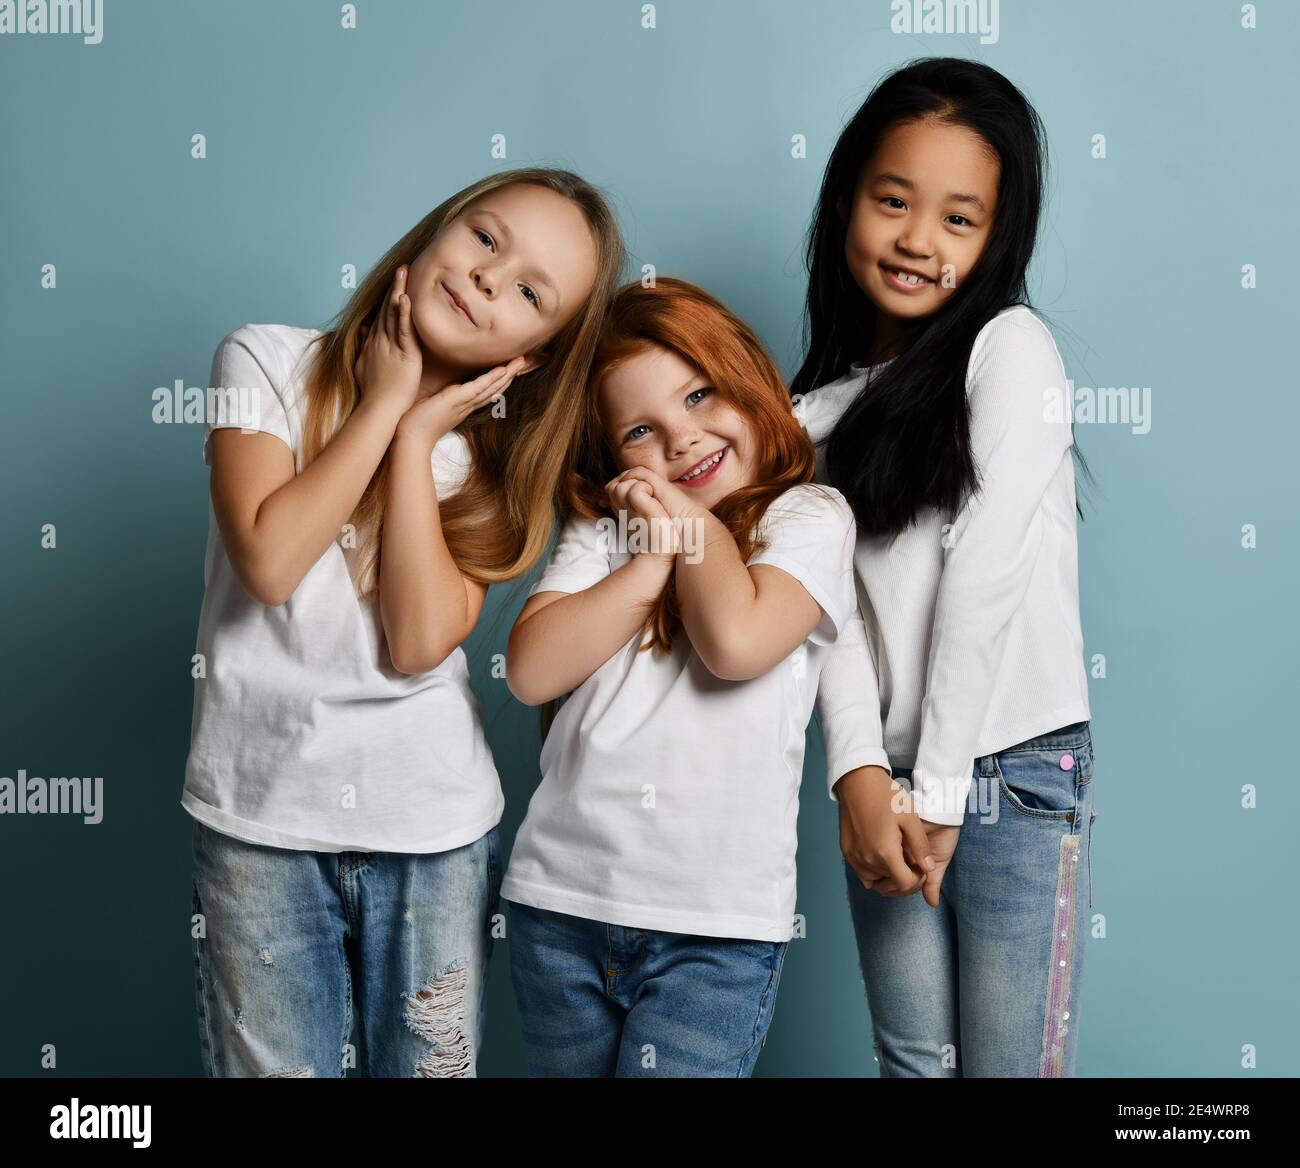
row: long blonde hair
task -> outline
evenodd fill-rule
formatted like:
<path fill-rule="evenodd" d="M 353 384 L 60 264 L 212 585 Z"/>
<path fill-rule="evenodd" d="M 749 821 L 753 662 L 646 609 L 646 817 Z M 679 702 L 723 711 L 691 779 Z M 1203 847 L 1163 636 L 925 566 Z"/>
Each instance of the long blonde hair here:
<path fill-rule="evenodd" d="M 546 359 L 540 367 L 516 378 L 509 388 L 504 420 L 479 409 L 457 428 L 469 445 L 472 463 L 467 480 L 452 497 L 439 503 L 441 526 L 449 549 L 461 571 L 486 584 L 508 580 L 527 572 L 545 551 L 553 528 L 555 498 L 570 469 L 572 438 L 584 410 L 586 381 L 604 317 L 625 263 L 624 245 L 613 214 L 602 193 L 572 172 L 547 168 L 520 168 L 490 175 L 466 187 L 433 209 L 388 250 L 364 279 L 329 329 L 316 338 L 315 358 L 306 379 L 303 466 L 315 459 L 358 405 L 361 392 L 353 370 L 361 348 L 361 327 L 374 321 L 400 266 L 412 263 L 445 226 L 481 195 L 518 183 L 541 185 L 570 199 L 584 213 L 596 247 L 597 273 L 582 309 L 541 349 Z M 352 517 L 357 533 L 357 588 L 365 599 L 376 596 L 388 468 L 387 454 L 363 493 Z"/>

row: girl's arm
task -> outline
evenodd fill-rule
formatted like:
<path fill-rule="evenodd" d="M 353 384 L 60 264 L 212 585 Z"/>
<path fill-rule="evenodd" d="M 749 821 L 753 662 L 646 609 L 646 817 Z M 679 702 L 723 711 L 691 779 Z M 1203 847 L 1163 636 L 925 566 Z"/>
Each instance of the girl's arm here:
<path fill-rule="evenodd" d="M 212 435 L 211 496 L 215 515 L 231 565 L 249 595 L 267 606 L 283 605 L 347 523 L 385 452 L 405 406 L 389 397 L 363 400 L 316 459 L 298 475 L 293 452 L 283 441 L 266 433 L 241 434 L 238 429 L 216 429 Z"/>
<path fill-rule="evenodd" d="M 746 680 L 763 674 L 797 649 L 820 622 L 823 610 L 801 582 L 783 570 L 768 564 L 746 566 L 728 529 L 708 511 L 702 511 L 703 553 L 694 563 L 684 554 L 677 556 L 676 585 L 683 625 L 697 654 L 715 676 L 724 680 Z"/>
<path fill-rule="evenodd" d="M 628 481 L 606 485 L 611 511 L 647 522 L 659 538 L 641 549 L 616 571 L 610 572 L 610 534 L 601 532 L 597 522 L 577 515 L 566 525 L 538 583 L 512 629 L 507 654 L 507 685 L 518 699 L 528 705 L 538 705 L 576 689 L 643 628 L 672 572 L 676 544 L 668 517 L 644 483 Z"/>
<path fill-rule="evenodd" d="M 463 384 L 449 386 L 417 402 L 399 421 L 391 446 L 379 574 L 380 610 L 391 662 L 402 673 L 416 673 L 436 668 L 475 628 L 488 587 L 461 572 L 447 546 L 441 526 L 437 487 L 431 467 L 435 445 L 470 413 L 504 391 L 525 363 L 518 357 L 508 366 L 499 367 Z"/>
<path fill-rule="evenodd" d="M 831 622 L 837 629 L 848 615 L 851 586 L 844 576 L 851 573 L 854 528 L 848 507 L 821 500 L 796 501 L 790 492 L 772 504 L 765 519 L 774 519 L 775 540 L 747 566 L 727 528 L 708 510 L 697 506 L 683 491 L 646 467 L 630 467 L 613 481 L 644 481 L 671 518 L 698 538 L 683 540 L 683 550 L 676 558 L 677 595 L 684 628 L 702 662 L 718 679 L 746 680 L 766 672 L 797 649 L 833 610 Z"/>
<path fill-rule="evenodd" d="M 451 556 L 442 531 L 436 485 L 431 472 L 432 451 L 427 440 L 401 432 L 400 427 L 391 445 L 379 578 L 381 614 L 392 666 L 408 675 L 433 669 L 470 635 L 477 621 L 488 587 L 462 574 Z"/>
<path fill-rule="evenodd" d="M 957 514 L 947 537 L 933 621 L 919 744 L 912 777 L 919 815 L 932 823 L 958 825 L 963 821 L 974 768 L 976 746 L 1007 644 L 1007 630 L 1028 589 L 1048 524 L 1074 526 L 1070 425 L 1048 412 L 1049 397 L 1066 392 L 1065 372 L 1053 339 L 1042 322 L 1026 310 L 994 318 L 972 352 L 969 389 L 972 446 L 980 473 L 980 486 Z M 1044 502 L 1055 487 L 1055 503 Z"/>
<path fill-rule="evenodd" d="M 526 705 L 537 705 L 572 691 L 622 648 L 644 625 L 672 571 L 672 559 L 641 553 L 591 587 L 573 593 L 542 591 L 530 597 L 511 631 L 507 654 L 507 683 L 513 695 Z"/>
<path fill-rule="evenodd" d="M 397 365 L 398 374 L 373 385 L 317 458 L 298 475 L 279 393 L 264 365 L 234 335 L 220 348 L 214 376 L 220 386 L 250 386 L 274 399 L 269 405 L 280 412 L 275 427 L 280 439 L 264 433 L 246 434 L 225 427 L 211 432 L 212 459 L 211 492 L 214 513 L 234 571 L 252 598 L 271 606 L 284 604 L 347 523 L 379 464 L 401 418 L 414 399 L 419 385 L 419 370 Z M 392 368 L 394 358 L 382 337 L 367 338 L 365 360 Z M 397 281 L 382 314 L 395 313 L 402 290 Z"/>

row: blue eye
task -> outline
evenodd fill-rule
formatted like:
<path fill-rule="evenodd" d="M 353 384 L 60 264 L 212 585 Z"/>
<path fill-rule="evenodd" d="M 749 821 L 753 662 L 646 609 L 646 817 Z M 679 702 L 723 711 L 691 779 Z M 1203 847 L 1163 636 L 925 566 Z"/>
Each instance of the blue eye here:
<path fill-rule="evenodd" d="M 711 387 L 702 387 L 688 394 L 688 403 L 699 394 L 707 395 L 712 393 L 713 391 Z"/>
<path fill-rule="evenodd" d="M 628 433 L 625 437 L 625 441 L 632 440 L 639 436 L 637 432 L 641 430 L 645 430 L 649 428 L 643 425 L 639 425 L 628 432 Z"/>

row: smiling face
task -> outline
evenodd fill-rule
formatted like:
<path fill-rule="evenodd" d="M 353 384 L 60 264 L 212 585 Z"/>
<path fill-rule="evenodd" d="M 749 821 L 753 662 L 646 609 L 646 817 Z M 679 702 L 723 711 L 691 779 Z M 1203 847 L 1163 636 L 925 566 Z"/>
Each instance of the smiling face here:
<path fill-rule="evenodd" d="M 845 258 L 854 279 L 878 310 L 875 361 L 887 356 L 900 335 L 902 322 L 934 314 L 957 290 L 976 265 L 991 235 L 1001 166 L 983 138 L 966 128 L 929 119 L 897 125 L 885 134 L 859 174 L 851 208 L 840 207 L 841 216 L 848 212 Z"/>
<path fill-rule="evenodd" d="M 646 466 L 688 493 L 697 504 L 709 509 L 733 491 L 751 482 L 750 428 L 743 416 L 721 397 L 703 374 L 669 350 L 654 345 L 610 369 L 599 386 L 599 411 L 618 469 Z"/>
<path fill-rule="evenodd" d="M 447 224 L 411 264 L 406 285 L 411 301 L 412 324 L 424 351 L 426 377 L 448 384 L 539 348 L 575 316 L 591 289 L 597 270 L 596 244 L 584 214 L 572 201 L 546 187 L 518 183 L 483 194 Z"/>

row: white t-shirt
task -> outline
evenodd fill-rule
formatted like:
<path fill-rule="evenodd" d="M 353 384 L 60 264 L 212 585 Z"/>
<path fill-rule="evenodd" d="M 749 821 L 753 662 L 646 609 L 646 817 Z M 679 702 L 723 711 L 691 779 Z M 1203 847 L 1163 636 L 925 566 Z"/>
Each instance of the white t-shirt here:
<path fill-rule="evenodd" d="M 977 758 L 1090 717 L 1079 608 L 1075 498 L 1071 425 L 1061 417 L 1067 377 L 1052 335 L 1028 307 L 1004 309 L 979 332 L 972 347 L 967 376 L 971 443 L 981 487 L 951 516 L 931 507 L 894 540 L 860 534 L 854 557 L 863 626 L 840 638 L 824 674 L 818 704 L 831 785 L 850 770 L 866 765 L 911 767 L 913 786 L 922 790 L 922 817 L 937 823 L 961 824 Z M 798 411 L 818 450 L 818 481 L 825 481 L 825 444 L 840 417 L 880 366 L 851 365 L 849 375 L 810 392 Z"/>
<path fill-rule="evenodd" d="M 251 599 L 233 572 L 210 501 L 205 590 L 195 650 L 205 658 L 206 676 L 195 679 L 192 736 L 181 806 L 207 826 L 247 842 L 299 850 L 434 853 L 475 841 L 499 822 L 505 803 L 461 647 L 431 671 L 405 676 L 391 666 L 378 603 L 361 601 L 354 585 L 355 550 L 344 533 L 329 546 L 286 603 L 272 608 Z M 301 471 L 304 376 L 317 349 L 308 345 L 320 332 L 278 325 L 245 325 L 223 340 L 213 360 L 212 387 L 257 390 L 255 422 L 236 409 L 204 426 L 203 458 L 209 464 L 211 431 L 240 425 L 274 434 L 292 450 Z M 469 451 L 462 436 L 452 431 L 433 450 L 432 471 L 439 499 L 450 497 L 469 473 Z"/>
<path fill-rule="evenodd" d="M 757 532 L 770 543 L 747 561 L 775 565 L 799 581 L 823 609 L 822 619 L 803 644 L 770 670 L 750 680 L 726 681 L 712 676 L 681 632 L 670 655 L 653 648 L 639 653 L 636 635 L 563 701 L 539 759 L 543 777 L 517 836 L 502 887 L 502 897 L 527 905 L 625 926 L 709 936 L 781 941 L 792 937 L 796 889 L 796 820 L 806 732 L 822 667 L 834 639 L 854 611 L 852 515 L 840 493 L 807 485 L 791 488 L 772 502 Z M 533 592 L 582 592 L 628 562 L 632 554 L 614 549 L 595 521 L 575 516 L 565 527 Z"/>

